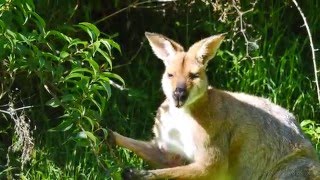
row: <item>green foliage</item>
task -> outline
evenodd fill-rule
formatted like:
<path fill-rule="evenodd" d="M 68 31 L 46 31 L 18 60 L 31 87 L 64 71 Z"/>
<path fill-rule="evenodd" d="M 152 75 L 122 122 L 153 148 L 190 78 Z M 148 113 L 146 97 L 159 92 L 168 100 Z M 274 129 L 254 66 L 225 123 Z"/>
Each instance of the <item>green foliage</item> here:
<path fill-rule="evenodd" d="M 111 84 L 120 83 L 124 86 L 124 80 L 118 75 L 112 72 L 113 48 L 120 52 L 120 48 L 118 44 L 110 38 L 106 38 L 102 36 L 99 29 L 93 24 L 86 22 L 82 22 L 73 26 L 69 26 L 69 30 L 65 32 L 53 29 L 49 31 L 46 27 L 46 21 L 39 15 L 35 11 L 33 1 L 17 1 L 7 1 L 1 4 L 1 14 L 0 57 L 1 61 L 0 68 L 1 72 L 0 81 L 5 83 L 1 83 L 1 94 L 0 99 L 1 104 L 16 103 L 9 97 L 14 96 L 11 90 L 20 87 L 23 95 L 39 96 L 32 101 L 32 105 L 38 106 L 41 110 L 37 112 L 35 109 L 33 113 L 39 113 L 41 118 L 58 118 L 61 123 L 54 127 L 49 127 L 49 132 L 56 131 L 70 132 L 67 137 L 66 141 L 75 141 L 77 146 L 92 147 L 91 152 L 95 150 L 101 142 L 95 133 L 99 129 L 104 131 L 107 136 L 107 131 L 100 126 L 100 122 L 103 114 L 107 107 L 107 102 L 111 95 Z M 51 114 L 45 115 L 45 109 L 51 111 L 54 109 L 64 113 L 58 113 L 58 117 Z M 7 172 L 8 177 L 14 176 L 11 172 L 9 167 L 15 165 L 7 164 L 7 169 L 1 173 Z M 74 34 L 74 31 L 79 36 L 73 37 L 67 34 Z M 35 118 L 41 124 L 46 122 L 40 119 Z M 85 32 L 89 38 L 83 38 Z M 7 154 L 3 148 L 1 154 Z M 9 158 L 18 158 L 17 155 Z M 8 116 L 4 118 L 10 120 Z M 51 122 L 49 126 L 53 126 Z"/>
<path fill-rule="evenodd" d="M 315 142 L 317 150 L 318 148 L 319 150 L 320 140 L 320 127 L 319 123 L 314 122 L 316 121 L 310 120 L 303 120 L 300 125 L 301 125 L 303 131 L 311 138 L 313 142 Z M 319 152 L 318 153 L 319 155 Z"/>

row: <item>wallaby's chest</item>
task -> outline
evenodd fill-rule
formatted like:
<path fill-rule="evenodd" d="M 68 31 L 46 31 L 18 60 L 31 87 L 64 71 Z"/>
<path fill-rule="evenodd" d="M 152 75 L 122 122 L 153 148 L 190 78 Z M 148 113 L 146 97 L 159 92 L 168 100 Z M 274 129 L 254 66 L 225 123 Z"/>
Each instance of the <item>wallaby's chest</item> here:
<path fill-rule="evenodd" d="M 197 124 L 195 120 L 188 112 L 181 110 L 170 110 L 161 114 L 158 120 L 159 121 L 155 126 L 155 133 L 156 137 L 155 138 L 160 149 L 169 152 L 181 155 L 191 161 L 194 160 L 194 154 L 196 151 L 197 146 L 195 140 L 195 135 Z"/>

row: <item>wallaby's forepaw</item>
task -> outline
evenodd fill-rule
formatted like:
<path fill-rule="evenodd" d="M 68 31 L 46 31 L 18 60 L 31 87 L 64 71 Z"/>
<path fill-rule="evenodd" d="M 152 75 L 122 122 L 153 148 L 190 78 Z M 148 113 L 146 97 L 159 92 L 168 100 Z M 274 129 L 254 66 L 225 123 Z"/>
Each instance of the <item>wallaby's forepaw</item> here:
<path fill-rule="evenodd" d="M 131 180 L 138 179 L 136 171 L 130 168 L 125 168 L 122 173 L 122 176 L 123 180 Z"/>
<path fill-rule="evenodd" d="M 125 168 L 122 173 L 122 176 L 123 180 L 143 180 L 148 178 L 146 178 L 147 172 L 142 170 L 137 170 L 129 168 Z"/>

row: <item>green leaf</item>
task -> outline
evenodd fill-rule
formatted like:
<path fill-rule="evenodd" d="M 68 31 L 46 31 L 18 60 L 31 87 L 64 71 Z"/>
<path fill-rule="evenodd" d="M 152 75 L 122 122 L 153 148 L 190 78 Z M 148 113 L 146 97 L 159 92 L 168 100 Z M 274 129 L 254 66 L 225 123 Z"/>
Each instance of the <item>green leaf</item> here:
<path fill-rule="evenodd" d="M 73 137 L 72 137 L 67 140 L 74 140 L 76 142 L 77 146 L 88 147 L 90 144 L 88 140 L 88 138 L 87 134 L 83 131 L 82 131 L 78 133 Z"/>
<path fill-rule="evenodd" d="M 87 116 L 83 116 L 84 120 L 85 119 L 90 123 L 91 129 L 93 129 L 95 125 L 94 124 L 94 120 L 91 118 Z"/>
<path fill-rule="evenodd" d="M 1 31 L 0 32 L 3 33 L 4 33 L 6 29 L 6 25 L 0 18 L 0 27 Z"/>
<path fill-rule="evenodd" d="M 111 52 L 111 48 L 112 48 L 108 40 L 109 39 L 100 39 L 101 43 L 103 43 L 104 47 L 105 46 L 109 53 Z"/>
<path fill-rule="evenodd" d="M 46 24 L 43 18 L 36 13 L 37 12 L 31 11 L 30 12 L 33 17 L 35 17 L 35 19 L 33 19 L 37 25 L 40 31 L 41 32 L 45 32 L 45 29 L 44 31 Z"/>
<path fill-rule="evenodd" d="M 61 101 L 60 103 L 59 99 L 54 98 L 46 102 L 46 105 L 49 106 L 54 107 L 55 108 L 60 106 L 61 105 Z"/>
<path fill-rule="evenodd" d="M 9 29 L 7 29 L 5 35 L 6 38 L 10 43 L 12 50 L 16 47 L 17 39 L 16 41 L 17 37 L 16 33 L 12 31 Z"/>
<path fill-rule="evenodd" d="M 71 41 L 68 47 L 69 48 L 73 46 L 76 46 L 80 44 L 84 46 L 85 48 L 88 44 L 88 42 L 87 41 L 83 41 L 77 38 L 78 39 L 75 39 L 71 40 Z"/>
<path fill-rule="evenodd" d="M 85 131 L 85 133 L 90 140 L 93 141 L 94 144 L 96 144 L 97 139 L 94 135 L 94 134 L 88 131 Z"/>
<path fill-rule="evenodd" d="M 30 11 L 34 11 L 35 10 L 35 6 L 33 0 L 25 0 L 26 3 L 25 4 L 26 8 Z"/>
<path fill-rule="evenodd" d="M 42 52 L 42 55 L 46 58 L 48 58 L 55 61 L 59 61 L 61 59 L 57 56 L 52 54 L 53 53 L 46 52 Z"/>
<path fill-rule="evenodd" d="M 115 48 L 121 53 L 121 50 L 120 45 L 111 39 L 101 39 L 100 41 L 103 43 L 108 50 L 111 55 L 111 46 Z"/>
<path fill-rule="evenodd" d="M 88 78 L 82 74 L 78 73 L 71 73 L 63 79 L 66 81 L 73 78 L 78 78 L 83 79 Z"/>
<path fill-rule="evenodd" d="M 98 81 L 98 83 L 100 83 L 107 93 L 108 97 L 108 101 L 111 95 L 111 90 L 110 81 L 109 83 L 110 79 L 106 77 L 101 77 L 99 78 L 103 81 Z"/>
<path fill-rule="evenodd" d="M 305 126 L 310 125 L 314 126 L 315 124 L 315 122 L 311 120 L 303 120 L 300 124 L 301 127 L 307 127 Z"/>
<path fill-rule="evenodd" d="M 119 80 L 122 84 L 123 85 L 125 85 L 125 83 L 123 79 L 118 75 L 114 73 L 108 72 L 103 72 L 102 74 L 105 76 L 115 79 Z"/>
<path fill-rule="evenodd" d="M 46 39 L 48 36 L 53 36 L 66 41 L 70 43 L 72 40 L 73 39 L 68 36 L 60 32 L 55 30 L 50 30 L 52 31 L 48 31 L 45 36 Z"/>
<path fill-rule="evenodd" d="M 112 69 L 112 62 L 110 56 L 105 52 L 99 48 L 97 50 L 107 61 L 111 69 Z"/>
<path fill-rule="evenodd" d="M 30 45 L 31 42 L 30 41 L 27 37 L 20 33 L 17 33 L 17 38 L 21 41 L 29 45 Z"/>
<path fill-rule="evenodd" d="M 99 112 L 102 116 L 102 109 L 100 103 L 99 103 L 94 99 L 92 98 L 91 100 L 96 106 L 99 110 Z M 98 93 L 97 90 L 96 93 Z"/>
<path fill-rule="evenodd" d="M 90 37 L 92 41 L 96 41 L 100 35 L 100 32 L 98 28 L 93 24 L 86 22 L 83 22 L 79 23 L 79 25 L 76 25 L 85 31 L 87 32 Z"/>
<path fill-rule="evenodd" d="M 100 116 L 95 117 L 95 120 L 100 120 L 103 112 L 105 109 L 106 105 L 106 101 L 105 96 L 103 96 L 98 92 L 99 93 L 95 93 L 96 97 L 97 95 L 100 101 L 100 104 L 99 104 L 101 111 L 99 115 Z M 107 102 L 109 99 L 109 95 L 108 93 L 108 97 Z M 111 89 L 110 92 L 111 94 Z"/>
<path fill-rule="evenodd" d="M 93 74 L 93 71 L 90 70 L 86 68 L 74 68 L 76 69 L 72 69 L 70 73 L 71 75 L 71 73 L 80 72 L 84 72 L 82 73 L 86 72 L 92 74 Z"/>
<path fill-rule="evenodd" d="M 99 48 L 101 43 L 99 42 L 101 41 L 97 41 L 92 44 L 90 46 L 92 50 L 92 56 L 94 56 L 96 52 Z"/>
<path fill-rule="evenodd" d="M 61 97 L 61 102 L 67 102 L 72 101 L 76 101 L 76 97 L 72 94 L 67 94 Z"/>
<path fill-rule="evenodd" d="M 77 133 L 76 138 L 83 139 L 87 139 L 87 135 L 84 131 L 80 131 L 82 132 Z"/>
<path fill-rule="evenodd" d="M 73 124 L 73 121 L 70 119 L 66 120 L 65 120 L 57 126 L 48 130 L 51 132 L 56 131 L 63 131 L 63 132 L 68 130 L 72 128 Z"/>
<path fill-rule="evenodd" d="M 85 61 L 88 61 L 93 70 L 95 76 L 97 76 L 97 74 L 99 71 L 99 66 L 97 62 L 96 62 L 91 58 L 86 58 Z"/>
<path fill-rule="evenodd" d="M 60 58 L 64 59 L 65 58 L 69 56 L 70 54 L 69 53 L 65 51 L 61 51 L 60 54 Z"/>

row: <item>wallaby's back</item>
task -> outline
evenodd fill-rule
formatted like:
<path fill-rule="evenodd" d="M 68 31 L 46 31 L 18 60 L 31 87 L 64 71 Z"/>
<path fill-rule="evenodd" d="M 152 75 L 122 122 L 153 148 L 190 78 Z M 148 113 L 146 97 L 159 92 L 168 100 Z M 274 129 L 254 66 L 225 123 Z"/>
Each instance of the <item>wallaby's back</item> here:
<path fill-rule="evenodd" d="M 315 151 L 310 142 L 303 134 L 297 122 L 292 114 L 285 109 L 273 103 L 266 99 L 242 93 L 235 93 L 209 88 L 208 93 L 210 98 L 208 107 L 213 108 L 211 117 L 217 116 L 217 119 L 212 118 L 212 123 L 219 118 L 225 122 L 230 127 L 223 132 L 230 134 L 229 161 L 230 169 L 237 179 L 255 179 L 280 177 L 279 170 L 284 169 L 280 172 L 287 172 L 288 178 L 290 173 L 296 174 L 295 177 L 302 177 L 301 174 L 320 177 L 319 169 L 320 168 Z"/>

